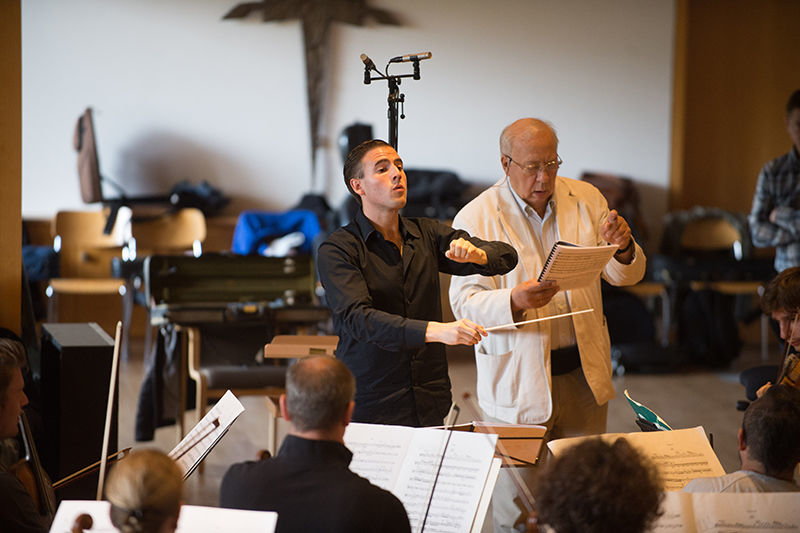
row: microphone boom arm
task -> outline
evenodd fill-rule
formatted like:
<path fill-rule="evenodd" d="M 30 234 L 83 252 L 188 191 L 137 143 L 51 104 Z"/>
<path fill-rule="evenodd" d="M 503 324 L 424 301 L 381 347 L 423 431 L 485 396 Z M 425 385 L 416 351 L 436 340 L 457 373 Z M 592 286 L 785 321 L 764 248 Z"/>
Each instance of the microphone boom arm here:
<path fill-rule="evenodd" d="M 411 74 L 389 75 L 389 64 L 400 62 L 397 57 L 391 59 L 385 69 L 385 74 L 380 72 L 366 55 L 362 53 L 361 58 L 365 65 L 363 84 L 368 85 L 375 81 L 387 80 L 389 92 L 387 100 L 388 106 L 387 112 L 389 136 L 389 144 L 397 150 L 398 146 L 399 120 L 405 118 L 404 111 L 401 107 L 405 100 L 405 95 L 399 91 L 399 87 L 403 78 L 421 79 L 419 61 L 430 58 L 432 54 L 428 53 L 409 56 L 399 56 L 400 58 L 409 57 L 401 62 L 412 62 L 413 71 Z M 378 76 L 371 75 L 373 70 L 377 72 Z"/>

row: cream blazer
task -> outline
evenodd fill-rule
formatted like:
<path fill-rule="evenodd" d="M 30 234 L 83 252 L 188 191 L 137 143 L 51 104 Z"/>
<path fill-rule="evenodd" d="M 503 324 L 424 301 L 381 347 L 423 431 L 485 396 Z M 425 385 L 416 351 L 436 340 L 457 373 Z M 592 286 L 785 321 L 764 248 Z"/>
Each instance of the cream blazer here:
<path fill-rule="evenodd" d="M 452 308 L 456 318 L 467 318 L 486 327 L 513 322 L 510 300 L 511 289 L 521 282 L 538 277 L 546 259 L 538 252 L 531 229 L 509 189 L 507 178 L 503 178 L 464 207 L 455 217 L 453 225 L 483 239 L 504 241 L 514 246 L 519 254 L 519 263 L 514 270 L 503 276 L 486 277 L 477 275 L 452 278 L 449 293 Z M 552 413 L 550 366 L 550 322 L 546 321 L 491 333 L 475 347 L 477 374 L 477 393 L 480 406 L 487 415 L 512 423 L 545 423 Z M 586 288 L 566 292 L 572 311 L 591 308 L 595 311 L 572 317 L 585 376 L 598 404 L 607 403 L 615 394 L 611 378 L 610 343 L 602 307 L 600 279 Z M 558 176 L 554 192 L 559 240 L 590 246 L 606 244 L 599 233 L 609 211 L 606 200 L 594 185 Z M 646 257 L 637 243 L 634 261 L 628 266 L 611 259 L 601 276 L 613 285 L 632 285 L 641 280 L 645 271 Z M 523 321 L 554 314 L 551 305 L 525 310 Z"/>

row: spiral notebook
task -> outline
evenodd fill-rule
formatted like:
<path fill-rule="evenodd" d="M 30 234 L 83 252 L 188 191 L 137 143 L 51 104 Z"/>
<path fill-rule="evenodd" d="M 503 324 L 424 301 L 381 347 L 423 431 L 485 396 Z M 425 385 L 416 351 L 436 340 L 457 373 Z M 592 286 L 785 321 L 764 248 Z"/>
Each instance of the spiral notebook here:
<path fill-rule="evenodd" d="M 618 249 L 618 245 L 588 246 L 580 246 L 564 241 L 558 241 L 553 245 L 538 280 L 539 282 L 555 280 L 561 290 L 570 290 L 580 288 L 588 285 L 597 279 L 605 266 L 613 256 Z"/>

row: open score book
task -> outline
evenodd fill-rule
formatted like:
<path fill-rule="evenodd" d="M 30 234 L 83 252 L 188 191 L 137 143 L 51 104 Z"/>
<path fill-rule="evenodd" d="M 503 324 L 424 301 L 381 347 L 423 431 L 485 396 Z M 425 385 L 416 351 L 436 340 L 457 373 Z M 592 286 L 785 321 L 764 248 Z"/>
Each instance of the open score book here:
<path fill-rule="evenodd" d="M 497 435 L 427 428 L 351 423 L 347 428 L 344 438 L 346 447 L 354 454 L 350 469 L 380 487 L 393 493 L 403 504 L 409 517 L 412 532 L 428 531 L 460 533 L 480 530 L 502 461 L 493 458 Z M 437 480 L 437 471 L 446 445 L 444 460 Z"/>
<path fill-rule="evenodd" d="M 551 441 L 547 444 L 553 455 L 557 456 L 569 447 L 587 439 L 600 437 L 610 443 L 620 438 L 624 438 L 643 455 L 651 460 L 659 471 L 666 491 L 679 491 L 694 478 L 722 476 L 726 473 L 710 445 L 702 426 L 678 430 L 628 433 L 609 433 L 595 436 L 566 438 Z"/>
<path fill-rule="evenodd" d="M 557 281 L 561 290 L 570 290 L 583 287 L 595 281 L 600 275 L 603 269 L 618 249 L 618 245 L 588 246 L 580 246 L 564 241 L 558 241 L 553 246 L 538 278 L 538 282 L 547 281 Z"/>

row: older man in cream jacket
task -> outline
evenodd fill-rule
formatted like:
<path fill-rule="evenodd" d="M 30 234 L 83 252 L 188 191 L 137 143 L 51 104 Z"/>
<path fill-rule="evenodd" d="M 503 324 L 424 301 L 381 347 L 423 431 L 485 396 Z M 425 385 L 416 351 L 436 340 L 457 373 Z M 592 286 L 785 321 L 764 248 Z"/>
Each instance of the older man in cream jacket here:
<path fill-rule="evenodd" d="M 557 176 L 560 163 L 557 135 L 550 125 L 538 119 L 520 119 L 505 128 L 500 138 L 501 162 L 506 176 L 465 206 L 455 218 L 453 225 L 483 239 L 506 241 L 516 248 L 520 263 L 508 274 L 490 277 L 470 276 L 452 279 L 449 298 L 456 317 L 467 318 L 487 327 L 588 309 L 592 312 L 500 330 L 490 334 L 475 346 L 478 401 L 486 416 L 501 422 L 547 425 L 549 439 L 606 432 L 607 402 L 615 395 L 611 379 L 610 343 L 602 307 L 600 279 L 576 290 L 560 291 L 555 282 L 536 282 L 553 244 L 560 240 L 587 247 L 615 243 L 619 248 L 602 272 L 602 277 L 614 285 L 632 285 L 641 280 L 645 270 L 645 255 L 632 237 L 628 223 L 609 207 L 600 192 L 588 183 Z"/>

